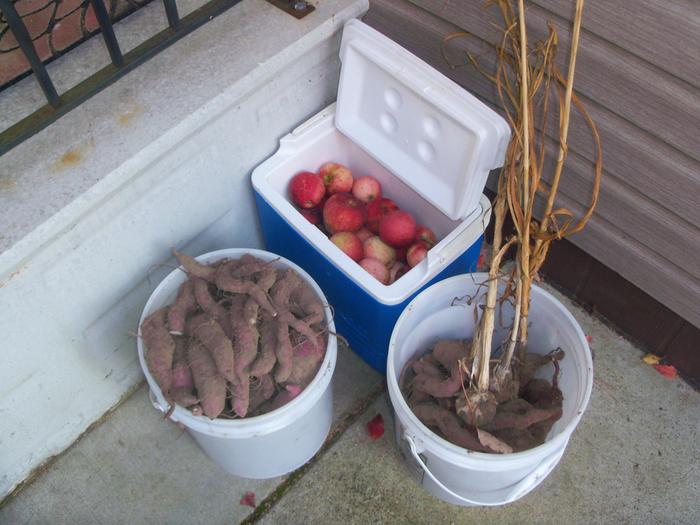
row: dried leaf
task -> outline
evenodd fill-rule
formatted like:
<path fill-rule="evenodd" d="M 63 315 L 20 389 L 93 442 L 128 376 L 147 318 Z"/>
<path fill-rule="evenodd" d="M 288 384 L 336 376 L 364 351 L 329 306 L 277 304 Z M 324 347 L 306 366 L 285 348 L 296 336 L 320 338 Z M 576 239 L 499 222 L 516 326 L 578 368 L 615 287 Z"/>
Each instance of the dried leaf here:
<path fill-rule="evenodd" d="M 381 414 L 377 414 L 367 423 L 366 427 L 368 434 L 372 440 L 377 440 L 384 435 L 384 422 L 383 418 Z"/>
<path fill-rule="evenodd" d="M 654 367 L 661 375 L 668 379 L 675 379 L 677 376 L 677 369 L 672 365 L 655 364 Z"/>
<path fill-rule="evenodd" d="M 656 365 L 660 363 L 661 359 L 659 356 L 649 353 L 643 357 L 643 361 L 647 364 L 652 365 Z"/>
<path fill-rule="evenodd" d="M 239 503 L 242 505 L 246 505 L 251 507 L 254 508 L 256 507 L 256 497 L 254 492 L 249 491 L 244 494 Z"/>
<path fill-rule="evenodd" d="M 488 432 L 481 429 L 477 428 L 477 433 L 479 440 L 481 444 L 489 449 L 494 452 L 499 453 L 512 453 L 513 449 L 509 445 Z"/>

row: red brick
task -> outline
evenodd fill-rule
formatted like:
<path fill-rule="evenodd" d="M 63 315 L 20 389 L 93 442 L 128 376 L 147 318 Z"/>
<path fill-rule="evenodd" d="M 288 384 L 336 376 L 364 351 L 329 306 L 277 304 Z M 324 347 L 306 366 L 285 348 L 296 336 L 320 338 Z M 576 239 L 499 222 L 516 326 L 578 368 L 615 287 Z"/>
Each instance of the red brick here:
<path fill-rule="evenodd" d="M 23 53 L 20 49 L 16 49 L 7 53 L 0 54 L 0 87 L 31 68 Z"/>
<path fill-rule="evenodd" d="M 38 56 L 41 61 L 44 62 L 53 55 L 50 45 L 49 40 L 49 34 L 46 34 L 37 39 L 33 41 L 34 46 Z"/>
<path fill-rule="evenodd" d="M 0 54 L 0 87 L 27 71 L 30 70 L 30 66 L 21 49 L 16 50 Z M 40 59 L 44 61 L 53 55 L 49 45 L 49 35 L 44 35 L 33 42 L 37 53 Z"/>
<path fill-rule="evenodd" d="M 95 32 L 99 27 L 99 23 L 98 22 L 92 5 L 89 5 L 85 13 L 85 27 L 88 32 L 91 33 Z M 108 12 L 109 12 L 109 0 L 103 0 L 103 2 Z"/>
<path fill-rule="evenodd" d="M 32 39 L 33 40 L 46 31 L 53 15 L 56 6 L 53 3 L 36 13 L 23 17 L 23 21 Z"/>
<path fill-rule="evenodd" d="M 81 11 L 75 11 L 55 24 L 51 34 L 51 43 L 54 50 L 59 51 L 63 50 L 83 38 L 81 23 Z"/>
<path fill-rule="evenodd" d="M 9 51 L 18 47 L 18 44 L 9 26 L 7 30 L 0 38 L 0 51 L 4 52 Z"/>
<path fill-rule="evenodd" d="M 15 8 L 20 16 L 39 11 L 42 8 L 46 6 L 50 3 L 55 3 L 55 0 L 18 0 L 14 5 Z"/>
<path fill-rule="evenodd" d="M 56 13 L 55 17 L 57 20 L 62 18 L 78 9 L 86 0 L 60 0 Z"/>

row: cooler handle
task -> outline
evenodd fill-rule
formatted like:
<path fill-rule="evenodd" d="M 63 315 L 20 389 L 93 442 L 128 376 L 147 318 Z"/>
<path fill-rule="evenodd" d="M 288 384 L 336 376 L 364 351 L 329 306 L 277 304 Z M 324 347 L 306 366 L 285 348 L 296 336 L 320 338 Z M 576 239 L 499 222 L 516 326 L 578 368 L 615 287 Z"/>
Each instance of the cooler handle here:
<path fill-rule="evenodd" d="M 446 261 L 450 261 L 458 256 L 467 248 L 483 233 L 488 223 L 487 215 L 481 202 L 478 209 L 478 216 L 473 220 L 466 219 L 453 230 L 432 249 L 428 251 L 426 257 L 427 265 L 426 269 L 430 274 L 430 270 L 435 264 L 444 265 Z M 478 235 L 475 235 L 475 229 L 478 229 Z M 486 224 L 481 223 L 485 220 Z"/>
<path fill-rule="evenodd" d="M 554 468 L 562 456 L 566 445 L 559 451 L 543 462 L 532 472 L 519 482 L 515 484 L 507 496 L 504 501 L 496 503 L 490 502 L 481 502 L 466 498 L 454 492 L 440 481 L 428 468 L 420 456 L 413 438 L 406 434 L 403 437 L 408 444 L 414 458 L 423 470 L 437 486 L 457 500 L 468 505 L 481 506 L 499 506 L 513 502 L 523 496 L 538 484 L 539 480 L 547 476 Z"/>

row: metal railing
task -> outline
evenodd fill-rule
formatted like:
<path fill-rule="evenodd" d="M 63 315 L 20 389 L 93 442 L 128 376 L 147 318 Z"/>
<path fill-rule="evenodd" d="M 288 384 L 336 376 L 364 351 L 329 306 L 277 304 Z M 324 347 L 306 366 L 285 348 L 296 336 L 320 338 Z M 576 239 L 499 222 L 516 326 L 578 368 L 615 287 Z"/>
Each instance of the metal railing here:
<path fill-rule="evenodd" d="M 20 48 L 27 59 L 36 78 L 46 98 L 47 104 L 25 118 L 0 133 L 0 156 L 49 125 L 59 118 L 155 55 L 202 25 L 241 1 L 242 0 L 212 0 L 184 17 L 180 18 L 175 0 L 163 0 L 164 7 L 169 26 L 127 53 L 122 53 L 109 16 L 102 0 L 89 0 L 94 10 L 103 38 L 111 59 L 111 63 L 75 86 L 60 94 L 57 91 L 44 64 L 39 57 L 26 27 L 11 0 L 0 0 L 0 8 Z"/>

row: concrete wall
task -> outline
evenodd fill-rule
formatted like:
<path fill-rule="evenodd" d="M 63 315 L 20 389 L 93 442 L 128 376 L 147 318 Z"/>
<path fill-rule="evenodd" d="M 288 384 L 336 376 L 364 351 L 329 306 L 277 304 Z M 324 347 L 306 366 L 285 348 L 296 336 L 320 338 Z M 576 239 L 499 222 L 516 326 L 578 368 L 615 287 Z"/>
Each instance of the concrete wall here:
<path fill-rule="evenodd" d="M 64 450 L 90 425 L 142 380 L 133 336 L 142 307 L 149 294 L 169 268 L 171 247 L 197 254 L 224 247 L 257 247 L 261 245 L 249 176 L 252 168 L 276 150 L 278 138 L 336 98 L 339 32 L 345 20 L 360 14 L 368 7 L 364 1 L 335 0 L 318 9 L 314 19 L 301 26 L 293 18 L 257 9 L 275 9 L 261 2 L 249 2 L 246 23 L 259 25 L 260 42 L 247 42 L 243 48 L 261 55 L 240 58 L 255 64 L 239 78 L 218 91 L 168 129 L 103 173 L 98 181 L 0 255 L 0 363 L 0 495 L 6 495 L 34 469 L 51 456 Z M 175 94 L 198 86 L 182 83 L 181 77 L 169 76 L 151 62 L 133 73 L 161 76 Z M 221 33 L 212 30 L 211 39 L 231 38 L 241 14 L 233 7 L 228 24 L 221 23 Z M 275 24 L 282 24 L 279 32 L 296 36 L 276 49 L 269 44 L 269 35 L 275 34 Z M 131 74 L 114 86 L 113 97 L 139 88 Z M 61 120 L 46 131 L 58 137 L 70 121 Z M 104 147 L 99 136 L 92 138 L 91 152 Z M 187 39 L 164 53 L 179 53 L 177 46 L 187 45 Z M 62 186 L 54 182 L 54 191 L 60 192 Z M 148 127 L 148 119 L 138 125 Z"/>

